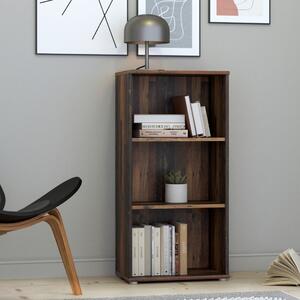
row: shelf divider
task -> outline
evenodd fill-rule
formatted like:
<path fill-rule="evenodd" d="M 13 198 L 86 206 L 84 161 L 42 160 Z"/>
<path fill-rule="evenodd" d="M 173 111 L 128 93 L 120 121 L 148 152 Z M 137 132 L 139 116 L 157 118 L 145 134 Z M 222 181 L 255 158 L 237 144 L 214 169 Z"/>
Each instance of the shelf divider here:
<path fill-rule="evenodd" d="M 144 203 L 140 202 L 138 203 L 133 203 L 132 208 L 134 210 L 157 210 L 178 209 L 215 209 L 224 208 L 226 207 L 224 203 L 212 202 L 191 202 L 180 204 L 170 204 L 161 202 L 161 203 L 156 202 L 148 203 Z"/>

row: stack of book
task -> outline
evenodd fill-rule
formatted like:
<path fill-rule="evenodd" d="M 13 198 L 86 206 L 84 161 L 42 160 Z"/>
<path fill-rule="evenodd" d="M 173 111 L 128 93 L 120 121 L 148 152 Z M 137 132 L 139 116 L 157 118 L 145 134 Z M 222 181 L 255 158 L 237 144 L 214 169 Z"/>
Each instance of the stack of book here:
<path fill-rule="evenodd" d="M 177 137 L 181 138 L 184 137 L 188 137 L 188 130 L 186 130 L 185 121 L 185 117 L 183 114 L 179 115 L 169 114 L 135 114 L 134 117 L 134 135 L 137 137 L 151 138 L 152 137 L 164 137 L 168 138 Z"/>
<path fill-rule="evenodd" d="M 164 276 L 187 275 L 187 224 L 179 223 L 174 224 L 176 225 L 166 224 L 135 226 L 132 229 L 132 276 Z"/>
<path fill-rule="evenodd" d="M 189 96 L 178 96 L 172 98 L 175 113 L 180 113 L 184 114 L 186 118 L 186 123 L 191 137 L 192 136 L 197 136 L 210 137 L 211 135 L 206 108 L 207 107 L 201 105 L 200 101 L 197 101 L 191 104 L 191 100 Z"/>

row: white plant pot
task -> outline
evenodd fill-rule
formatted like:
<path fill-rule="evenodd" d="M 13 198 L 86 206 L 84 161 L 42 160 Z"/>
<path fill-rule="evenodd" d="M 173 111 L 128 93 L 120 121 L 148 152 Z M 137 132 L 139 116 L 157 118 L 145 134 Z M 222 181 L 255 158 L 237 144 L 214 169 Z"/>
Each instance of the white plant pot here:
<path fill-rule="evenodd" d="M 165 187 L 165 202 L 168 203 L 174 203 L 172 204 L 181 203 L 186 203 L 188 202 L 187 195 L 187 184 L 166 184 Z"/>

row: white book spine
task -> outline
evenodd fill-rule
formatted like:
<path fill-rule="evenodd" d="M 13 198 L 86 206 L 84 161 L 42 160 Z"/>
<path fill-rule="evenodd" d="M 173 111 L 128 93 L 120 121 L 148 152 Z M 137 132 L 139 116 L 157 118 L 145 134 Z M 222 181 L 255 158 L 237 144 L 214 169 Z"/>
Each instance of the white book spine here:
<path fill-rule="evenodd" d="M 194 118 L 197 135 L 201 136 L 204 135 L 204 127 L 202 117 L 201 106 L 199 102 L 196 102 L 191 104 L 192 105 L 192 109 Z"/>
<path fill-rule="evenodd" d="M 196 131 L 194 118 L 193 115 L 191 103 L 190 98 L 189 96 L 185 96 L 185 100 L 188 114 L 188 118 L 189 118 L 188 122 L 190 123 L 191 131 L 192 136 L 196 136 L 197 135 Z"/>
<path fill-rule="evenodd" d="M 161 275 L 166 276 L 166 275 L 170 275 L 169 272 L 169 266 L 168 268 L 169 263 L 169 259 L 170 253 L 168 240 L 169 232 L 169 226 L 167 225 L 162 225 L 161 228 Z"/>
<path fill-rule="evenodd" d="M 141 129 L 144 130 L 150 129 L 155 130 L 184 130 L 185 128 L 185 123 L 142 123 L 140 126 Z"/>
<path fill-rule="evenodd" d="M 151 276 L 152 274 L 151 270 L 152 266 L 152 226 L 150 225 L 146 225 L 144 226 L 145 234 L 145 276 Z"/>
<path fill-rule="evenodd" d="M 161 242 L 160 239 L 160 228 L 158 227 L 154 227 L 153 225 L 152 230 L 152 276 L 160 276 L 161 274 L 161 266 L 160 255 L 161 257 L 160 250 L 161 252 L 160 247 Z"/>
<path fill-rule="evenodd" d="M 176 252 L 175 247 L 176 241 L 175 230 L 175 226 L 172 225 L 171 228 L 172 228 L 171 233 L 171 239 L 172 255 L 172 262 L 171 275 L 176 275 L 175 257 L 175 250 Z"/>
<path fill-rule="evenodd" d="M 205 134 L 206 137 L 211 137 L 211 135 L 208 119 L 206 108 L 207 107 L 201 106 L 201 110 L 204 124 Z"/>
<path fill-rule="evenodd" d="M 185 115 L 175 114 L 158 114 L 160 115 L 154 114 L 135 114 L 134 117 L 134 123 L 185 123 Z"/>
<path fill-rule="evenodd" d="M 145 233 L 144 228 L 138 228 L 138 276 L 145 276 Z"/>
<path fill-rule="evenodd" d="M 132 276 L 138 276 L 138 228 L 132 228 Z"/>

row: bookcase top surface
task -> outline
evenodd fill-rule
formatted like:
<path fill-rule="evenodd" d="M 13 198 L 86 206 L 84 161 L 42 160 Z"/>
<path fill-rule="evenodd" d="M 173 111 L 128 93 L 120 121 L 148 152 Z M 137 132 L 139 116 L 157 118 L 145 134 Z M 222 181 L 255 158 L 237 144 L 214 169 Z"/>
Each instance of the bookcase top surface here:
<path fill-rule="evenodd" d="M 203 76 L 224 75 L 228 75 L 231 73 L 228 71 L 222 71 L 202 70 L 161 70 L 163 69 L 158 70 L 154 70 L 150 69 L 152 70 L 127 70 L 121 71 L 116 73 L 116 76 L 127 75 L 159 75 L 175 76 L 177 75 L 190 76 L 205 75 Z"/>

